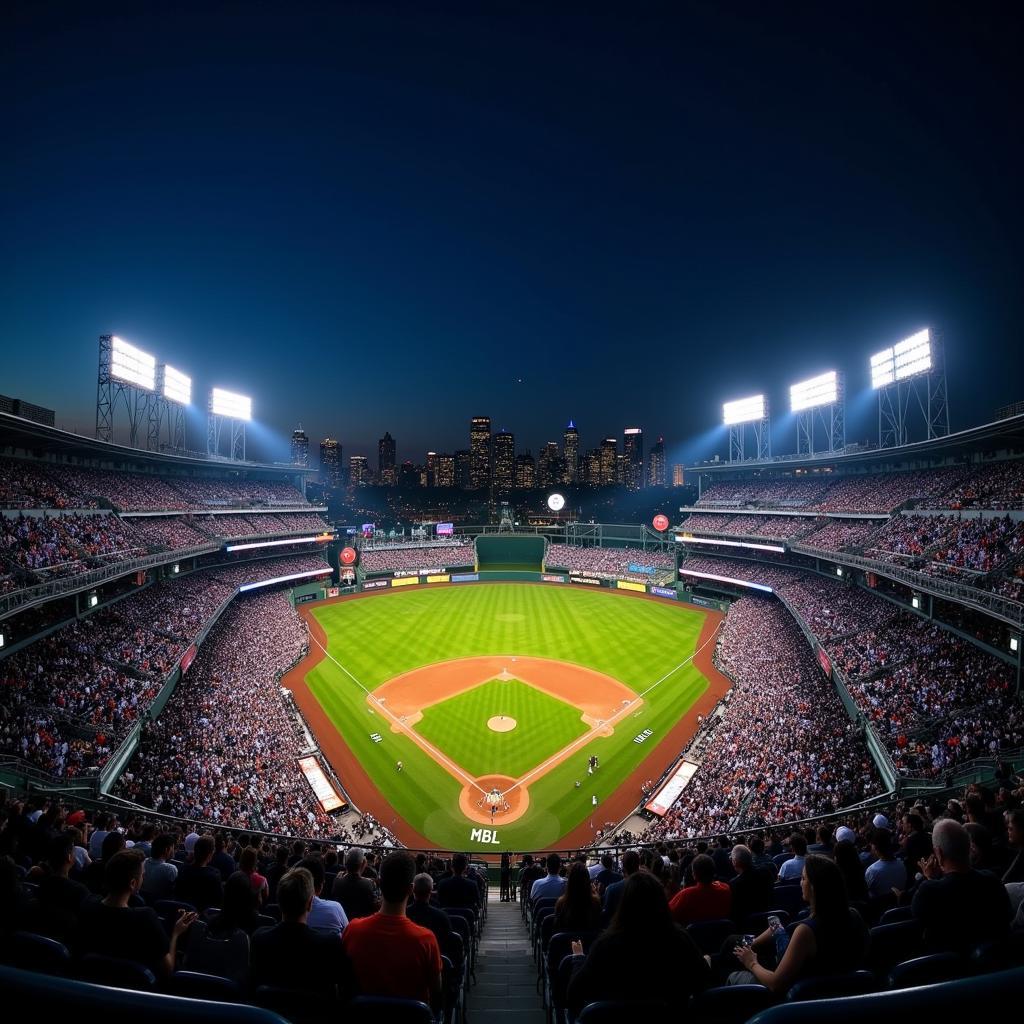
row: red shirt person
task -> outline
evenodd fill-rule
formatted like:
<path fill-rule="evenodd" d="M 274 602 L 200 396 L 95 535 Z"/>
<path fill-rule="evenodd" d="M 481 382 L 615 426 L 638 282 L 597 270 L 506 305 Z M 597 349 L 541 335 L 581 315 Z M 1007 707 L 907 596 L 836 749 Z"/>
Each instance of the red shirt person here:
<path fill-rule="evenodd" d="M 363 995 L 399 997 L 419 1000 L 436 1008 L 441 1004 L 441 955 L 434 932 L 413 923 L 406 915 L 406 906 L 412 891 L 416 865 L 412 855 L 404 851 L 396 851 L 387 856 L 380 867 L 379 883 L 382 899 L 381 909 L 375 914 L 351 921 L 342 938 L 343 946 L 351 961 L 358 990 Z"/>
<path fill-rule="evenodd" d="M 729 918 L 731 910 L 732 894 L 729 884 L 715 880 L 715 869 L 713 859 L 709 856 L 703 854 L 697 856 L 692 863 L 692 868 L 695 884 L 679 891 L 673 898 L 669 905 L 673 919 L 683 927 L 696 922 Z"/>

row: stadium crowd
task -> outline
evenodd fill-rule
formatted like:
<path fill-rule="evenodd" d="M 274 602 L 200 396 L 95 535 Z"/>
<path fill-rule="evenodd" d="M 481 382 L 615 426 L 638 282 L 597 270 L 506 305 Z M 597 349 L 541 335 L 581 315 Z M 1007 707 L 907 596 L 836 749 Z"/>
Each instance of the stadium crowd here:
<path fill-rule="evenodd" d="M 0 752 L 22 757 L 51 774 L 70 775 L 89 767 L 101 767 L 109 753 L 110 741 L 121 738 L 147 711 L 169 672 L 225 600 L 243 584 L 295 572 L 329 569 L 321 557 L 302 555 L 228 566 L 148 586 L 9 655 L 0 660 Z"/>
<path fill-rule="evenodd" d="M 475 549 L 472 541 L 467 540 L 462 543 L 411 547 L 407 546 L 378 548 L 362 551 L 360 555 L 360 565 L 364 572 L 369 573 L 388 571 L 406 571 L 435 569 L 439 571 L 449 567 L 472 565 L 475 560 Z"/>
<path fill-rule="evenodd" d="M 89 514 L 33 515 L 0 516 L 0 560 L 6 559 L 17 567 L 30 572 L 37 578 L 48 578 L 85 571 L 95 566 L 95 560 L 126 559 L 146 553 L 144 543 L 129 524 L 110 513 Z"/>
<path fill-rule="evenodd" d="M 258 480 L 224 480 L 211 477 L 198 478 L 166 477 L 150 473 L 134 473 L 28 460 L 1 458 L 0 463 L 0 508 L 23 509 L 95 507 L 99 503 L 112 506 L 119 511 L 194 511 L 216 506 L 236 505 L 295 507 L 306 507 L 309 503 L 293 485 L 282 482 Z"/>
<path fill-rule="evenodd" d="M 548 568 L 565 568 L 570 571 L 589 575 L 630 579 L 640 581 L 648 579 L 654 574 L 633 569 L 629 566 L 652 568 L 658 573 L 675 571 L 675 552 L 639 548 L 629 546 L 620 548 L 606 547 L 587 547 L 552 543 L 548 545 L 545 563 Z"/>
<path fill-rule="evenodd" d="M 178 685 L 160 716 L 145 727 L 141 745 L 122 777 L 118 790 L 123 796 L 162 812 L 225 826 L 327 838 L 336 832 L 331 818 L 323 812 L 296 760 L 306 751 L 304 737 L 277 681 L 307 651 L 307 630 L 284 593 L 275 592 L 242 596 L 215 626 L 190 669 Z"/>
<path fill-rule="evenodd" d="M 667 814 L 644 837 L 674 839 L 798 819 L 848 806 L 880 791 L 881 783 L 867 749 L 830 683 L 822 675 L 804 639 L 789 613 L 772 599 L 745 596 L 731 605 L 715 652 L 717 665 L 736 683 L 724 700 L 724 712 L 700 758 L 699 768 Z"/>

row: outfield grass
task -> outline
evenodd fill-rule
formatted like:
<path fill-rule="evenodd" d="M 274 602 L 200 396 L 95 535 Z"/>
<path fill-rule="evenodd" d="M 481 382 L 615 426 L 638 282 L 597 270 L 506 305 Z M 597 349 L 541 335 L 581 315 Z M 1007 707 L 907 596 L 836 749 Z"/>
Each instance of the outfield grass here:
<path fill-rule="evenodd" d="M 579 710 L 516 679 L 506 680 L 495 679 L 427 708 L 414 729 L 476 778 L 490 773 L 518 778 L 586 732 L 588 727 L 583 721 Z M 517 726 L 507 733 L 495 732 L 486 724 L 492 716 L 505 716 L 515 720 Z"/>
<path fill-rule="evenodd" d="M 497 820 L 501 848 L 513 850 L 538 849 L 552 844 L 585 819 L 602 825 L 600 805 L 707 688 L 707 680 L 688 660 L 693 654 L 705 615 L 687 607 L 595 591 L 528 584 L 488 584 L 432 589 L 417 587 L 314 608 L 313 613 L 327 633 L 329 651 L 338 664 L 326 658 L 306 676 L 312 691 L 398 815 L 440 847 L 470 849 L 471 824 L 458 808 L 459 783 L 406 736 L 394 733 L 366 704 L 366 691 L 403 672 L 444 660 L 487 655 L 534 656 L 573 662 L 613 676 L 638 693 L 663 680 L 645 695 L 642 707 L 617 725 L 613 737 L 597 737 L 530 787 L 530 808 L 522 818 L 506 827 Z M 585 774 L 589 754 L 598 754 L 602 767 L 593 777 Z M 632 740 L 646 728 L 653 734 L 641 744 Z M 539 745 L 532 755 L 533 765 L 546 759 Z M 401 775 L 394 770 L 397 759 L 406 765 Z M 370 734 L 381 733 L 383 742 L 372 742 Z"/>

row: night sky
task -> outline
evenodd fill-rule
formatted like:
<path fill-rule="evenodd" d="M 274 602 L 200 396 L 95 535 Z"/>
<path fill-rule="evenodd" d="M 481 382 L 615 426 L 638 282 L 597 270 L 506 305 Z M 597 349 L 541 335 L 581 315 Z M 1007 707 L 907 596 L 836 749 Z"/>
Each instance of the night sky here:
<path fill-rule="evenodd" d="M 953 429 L 990 420 L 997 405 L 1024 398 L 1024 218 L 1021 198 L 1024 5 L 818 3 L 539 4 L 49 3 L 34 0 L 9 7 L 3 27 L 4 146 L 0 246 L 0 391 L 58 409 L 58 424 L 92 434 L 98 334 L 114 332 L 189 372 L 200 391 L 216 383 L 254 396 L 250 452 L 283 457 L 283 439 L 300 420 L 312 438 L 340 436 L 345 454 L 372 453 L 385 429 L 397 437 L 399 459 L 468 446 L 468 418 L 485 413 L 535 451 L 574 417 L 586 449 L 630 424 L 667 439 L 670 461 L 727 453 L 720 401 L 766 390 L 776 407 L 775 451 L 795 449 L 787 384 L 836 366 L 849 371 L 849 440 L 873 438 L 876 423 L 866 390 L 869 355 L 930 323 L 945 331 Z M 199 412 L 189 428 L 190 447 L 205 444 Z"/>

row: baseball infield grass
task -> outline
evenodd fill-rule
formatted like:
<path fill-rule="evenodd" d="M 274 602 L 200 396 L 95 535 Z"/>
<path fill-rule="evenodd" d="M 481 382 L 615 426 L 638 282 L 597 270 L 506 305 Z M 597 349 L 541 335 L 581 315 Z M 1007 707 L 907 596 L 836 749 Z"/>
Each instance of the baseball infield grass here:
<path fill-rule="evenodd" d="M 329 655 L 306 675 L 311 691 L 398 816 L 442 848 L 521 851 L 547 847 L 585 820 L 603 825 L 601 805 L 707 688 L 707 681 L 691 661 L 705 616 L 698 610 L 598 591 L 525 584 L 490 584 L 432 589 L 420 586 L 317 607 L 312 612 L 327 633 Z M 532 656 L 573 662 L 616 678 L 644 698 L 643 706 L 617 722 L 613 736 L 594 738 L 529 786 L 529 808 L 521 818 L 505 826 L 497 820 L 497 843 L 484 846 L 470 838 L 477 827 L 459 809 L 460 783 L 406 735 L 392 732 L 386 719 L 367 705 L 366 695 L 393 676 L 437 662 L 484 655 Z M 542 726 L 500 735 L 486 729 L 487 718 L 505 713 L 503 696 L 488 704 L 487 693 L 502 694 L 497 680 L 445 702 L 462 717 L 471 703 L 480 720 L 471 728 L 444 721 L 443 705 L 427 710 L 417 729 L 472 775 L 503 774 L 518 777 L 551 756 L 553 742 L 559 750 L 574 736 Z M 586 769 L 590 754 L 600 757 L 600 769 L 590 777 Z M 524 769 L 511 770 L 498 760 L 506 755 Z M 500 741 L 515 734 L 517 745 L 507 747 Z M 437 729 L 449 735 L 438 737 L 425 732 Z M 529 714 L 542 707 L 531 700 Z M 567 706 L 547 696 L 561 710 Z"/>
<path fill-rule="evenodd" d="M 426 709 L 414 729 L 475 777 L 496 773 L 517 779 L 589 730 L 578 710 L 516 679 L 506 680 L 494 679 L 473 689 L 433 705 Z M 503 716 L 516 720 L 515 728 L 507 732 L 496 732 L 488 726 L 489 718 Z"/>

